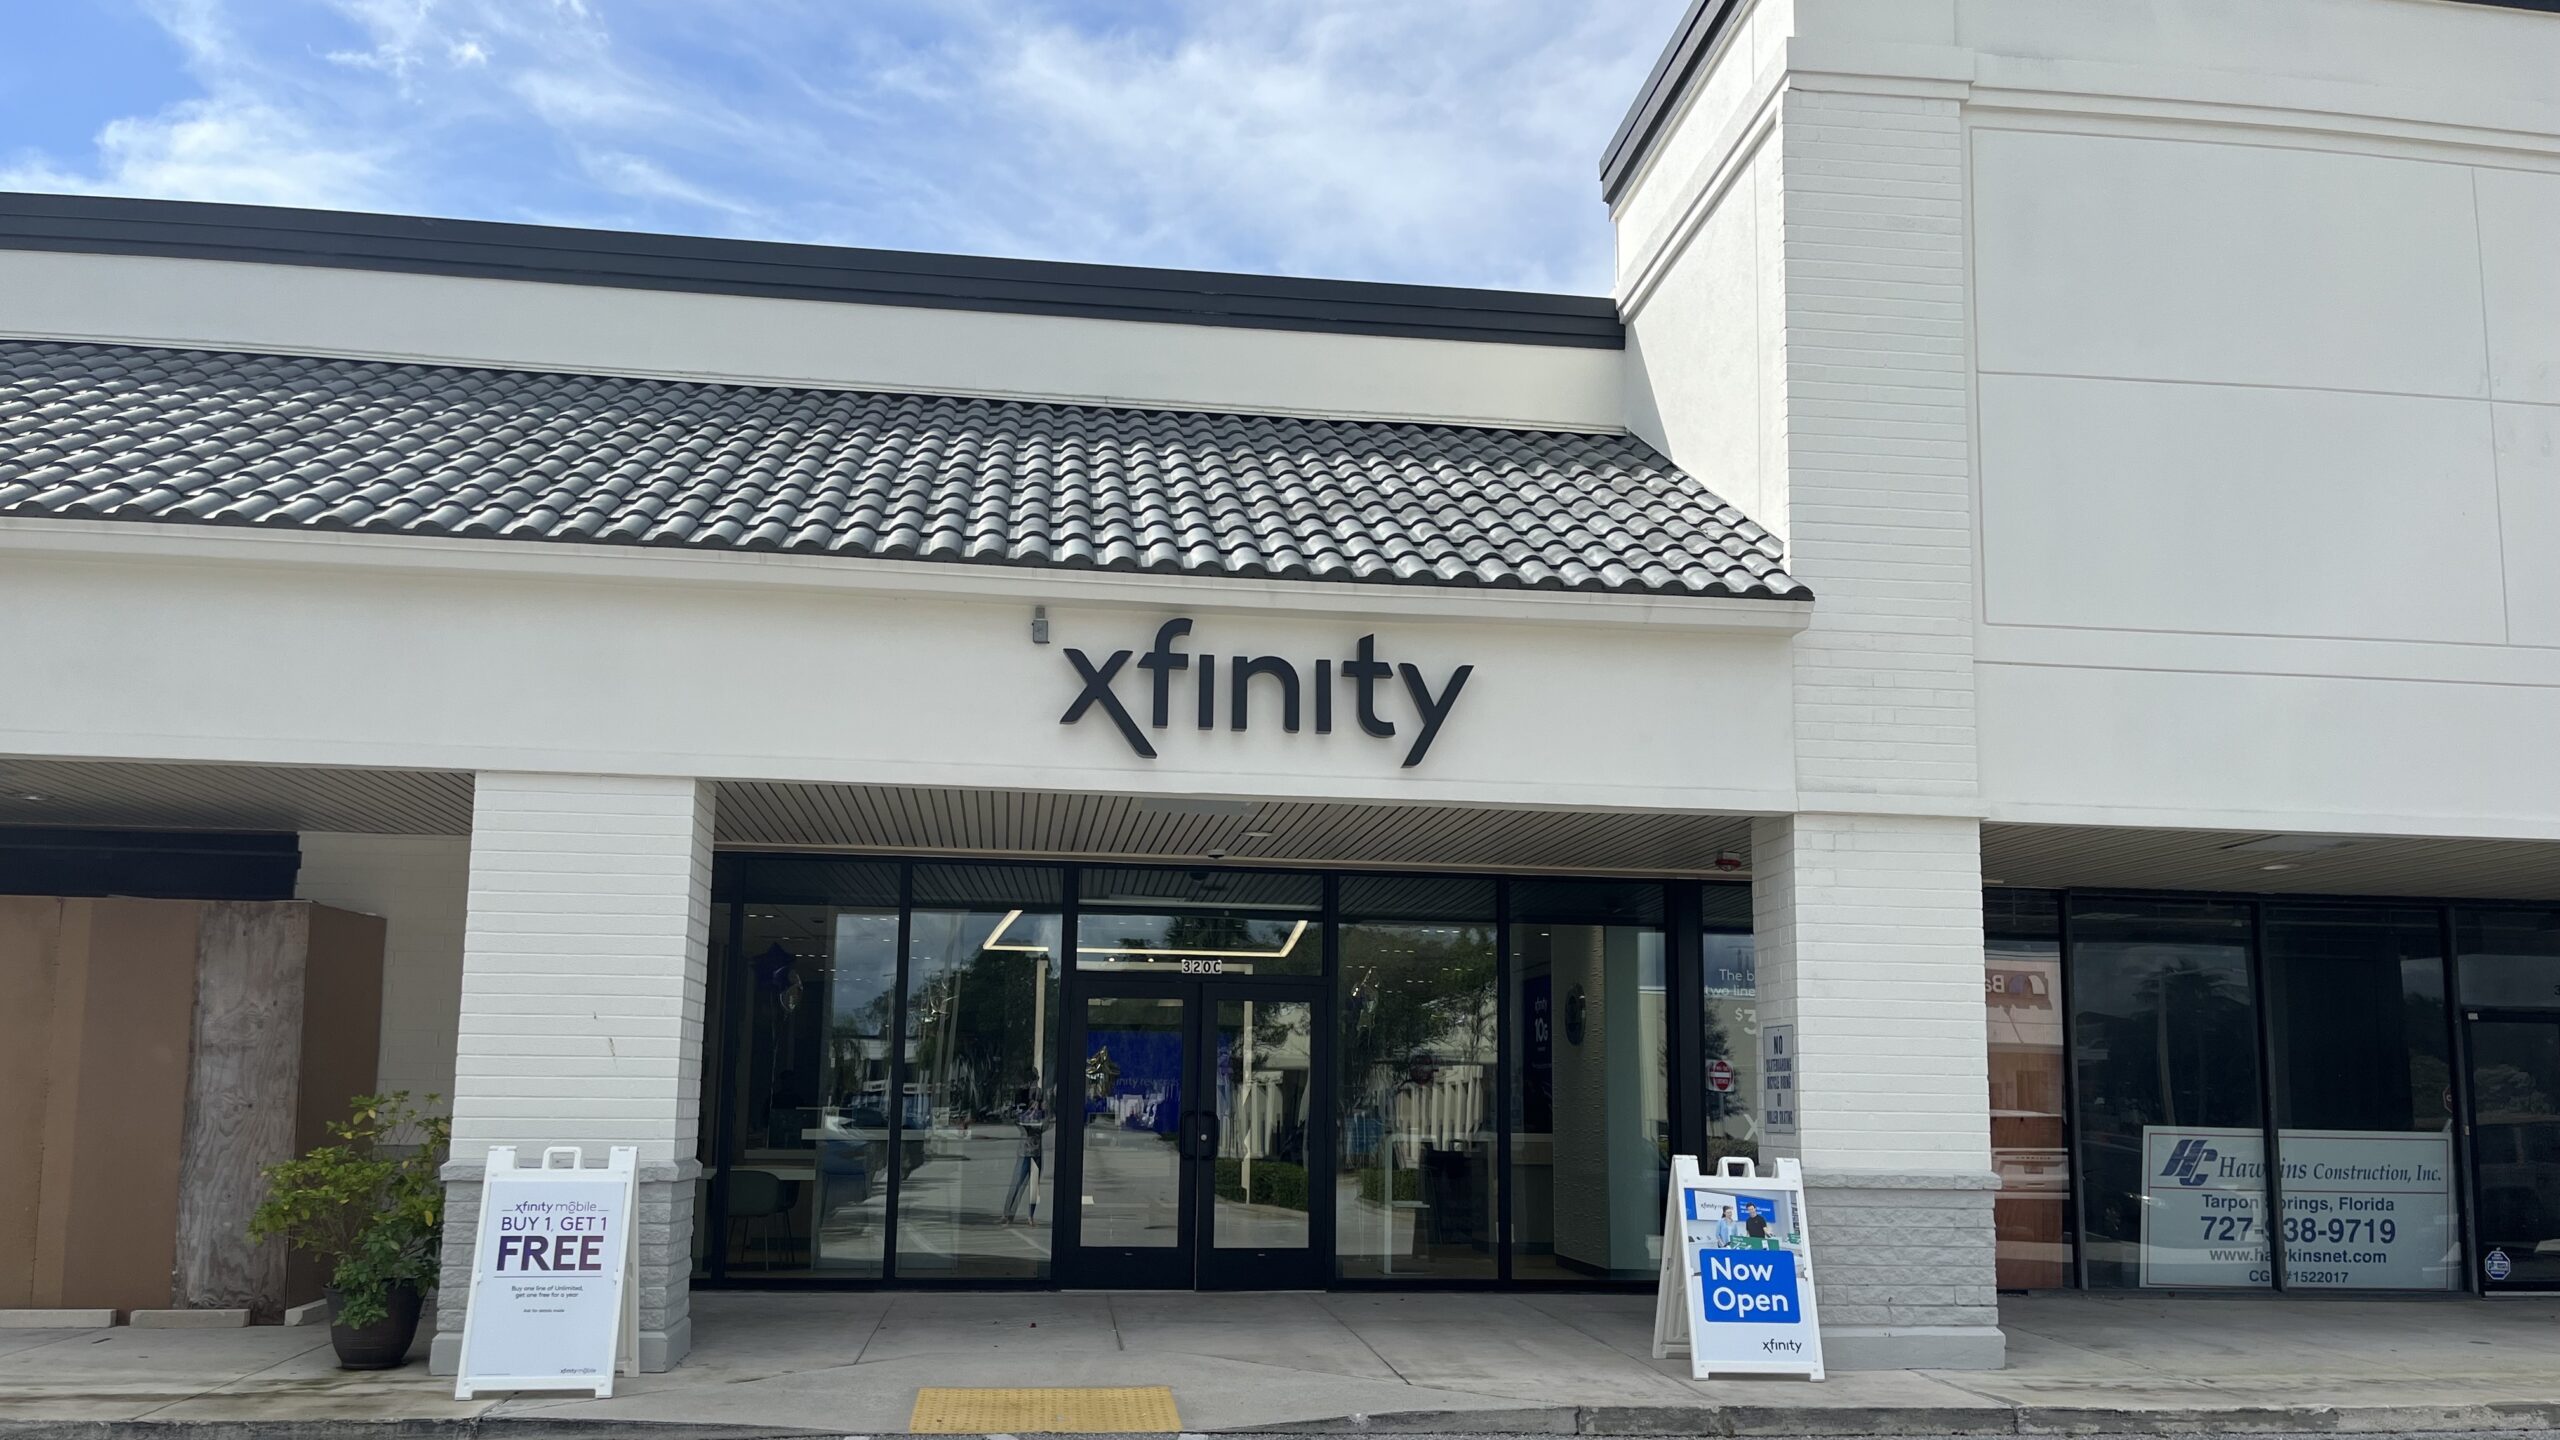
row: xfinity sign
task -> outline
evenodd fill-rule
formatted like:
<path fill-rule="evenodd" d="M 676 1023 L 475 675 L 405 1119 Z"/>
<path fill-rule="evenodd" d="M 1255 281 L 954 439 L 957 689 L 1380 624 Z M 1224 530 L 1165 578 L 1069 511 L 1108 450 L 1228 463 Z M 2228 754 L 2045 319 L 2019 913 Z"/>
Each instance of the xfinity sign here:
<path fill-rule="evenodd" d="M 1460 664 L 1435 685 L 1416 665 L 1381 658 L 1375 634 L 1360 636 L 1347 656 L 1314 658 L 1305 668 L 1285 657 L 1213 654 L 1180 648 L 1195 626 L 1189 617 L 1165 620 L 1146 654 L 1121 649 L 1097 660 L 1080 648 L 1063 651 L 1083 687 L 1060 718 L 1063 725 L 1075 725 L 1097 712 L 1112 723 L 1137 755 L 1150 760 L 1159 755 L 1147 732 L 1173 728 L 1178 707 L 1202 731 L 1217 729 L 1222 710 L 1228 730 L 1244 732 L 1258 719 L 1294 734 L 1311 718 L 1314 734 L 1333 734 L 1338 702 L 1362 734 L 1379 739 L 1410 737 L 1401 762 L 1407 769 L 1421 763 L 1455 706 L 1474 667 Z M 1148 721 L 1142 729 L 1131 705 L 1144 709 Z M 1119 688 L 1125 680 L 1131 693 L 1124 699 Z"/>

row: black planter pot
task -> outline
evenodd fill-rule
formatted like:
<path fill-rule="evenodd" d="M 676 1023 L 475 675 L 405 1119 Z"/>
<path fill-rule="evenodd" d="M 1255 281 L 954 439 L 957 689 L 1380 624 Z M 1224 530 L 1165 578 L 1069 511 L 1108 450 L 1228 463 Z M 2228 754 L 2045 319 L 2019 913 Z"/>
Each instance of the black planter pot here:
<path fill-rule="evenodd" d="M 388 1314 L 374 1324 L 359 1328 L 346 1326 L 334 1318 L 342 1306 L 339 1292 L 332 1286 L 326 1293 L 332 1310 L 331 1340 L 341 1368 L 351 1370 L 381 1370 L 402 1366 L 417 1332 L 423 1295 L 414 1284 L 402 1282 L 394 1284 L 385 1296 Z"/>

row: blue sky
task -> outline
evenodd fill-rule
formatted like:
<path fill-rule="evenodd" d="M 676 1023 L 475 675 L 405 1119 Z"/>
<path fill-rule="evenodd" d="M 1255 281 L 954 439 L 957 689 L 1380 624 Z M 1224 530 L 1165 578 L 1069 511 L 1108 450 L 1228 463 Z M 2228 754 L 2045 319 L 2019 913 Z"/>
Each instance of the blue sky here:
<path fill-rule="evenodd" d="M 1676 0 L 454 0 L 18 0 L 0 5 L 12 38 L 0 52 L 0 188 L 154 195 L 1029 257 L 1604 293 L 1611 239 L 1595 181 L 1598 154 L 1678 16 Z"/>

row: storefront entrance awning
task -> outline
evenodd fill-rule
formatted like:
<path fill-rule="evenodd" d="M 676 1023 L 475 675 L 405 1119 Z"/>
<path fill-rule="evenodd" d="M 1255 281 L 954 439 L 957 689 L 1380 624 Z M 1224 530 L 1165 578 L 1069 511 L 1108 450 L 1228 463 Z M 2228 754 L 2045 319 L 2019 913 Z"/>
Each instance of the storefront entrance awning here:
<path fill-rule="evenodd" d="M 0 344 L 0 514 L 36 518 L 179 522 L 430 537 L 564 541 L 1223 577 L 1802 601 L 1811 593 L 1784 571 L 1778 539 L 1631 436 L 1131 409 L 48 342 Z"/>

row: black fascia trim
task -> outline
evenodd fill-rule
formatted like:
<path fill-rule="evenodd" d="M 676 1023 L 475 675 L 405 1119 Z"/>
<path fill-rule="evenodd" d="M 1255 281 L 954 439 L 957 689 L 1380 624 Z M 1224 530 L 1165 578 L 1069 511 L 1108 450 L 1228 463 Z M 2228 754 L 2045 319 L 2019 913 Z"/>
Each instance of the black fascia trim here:
<path fill-rule="evenodd" d="M 1610 298 L 1021 260 L 260 206 L 0 192 L 0 249 L 207 259 L 806 300 L 1252 328 L 1612 349 L 1624 348 L 1625 331 Z"/>
<path fill-rule="evenodd" d="M 1739 0 L 1693 0 L 1605 149 L 1599 168 L 1604 203 L 1614 204 L 1655 143 L 1670 113 L 1677 106 L 1699 68 L 1720 37 L 1728 18 L 1739 6 Z"/>

